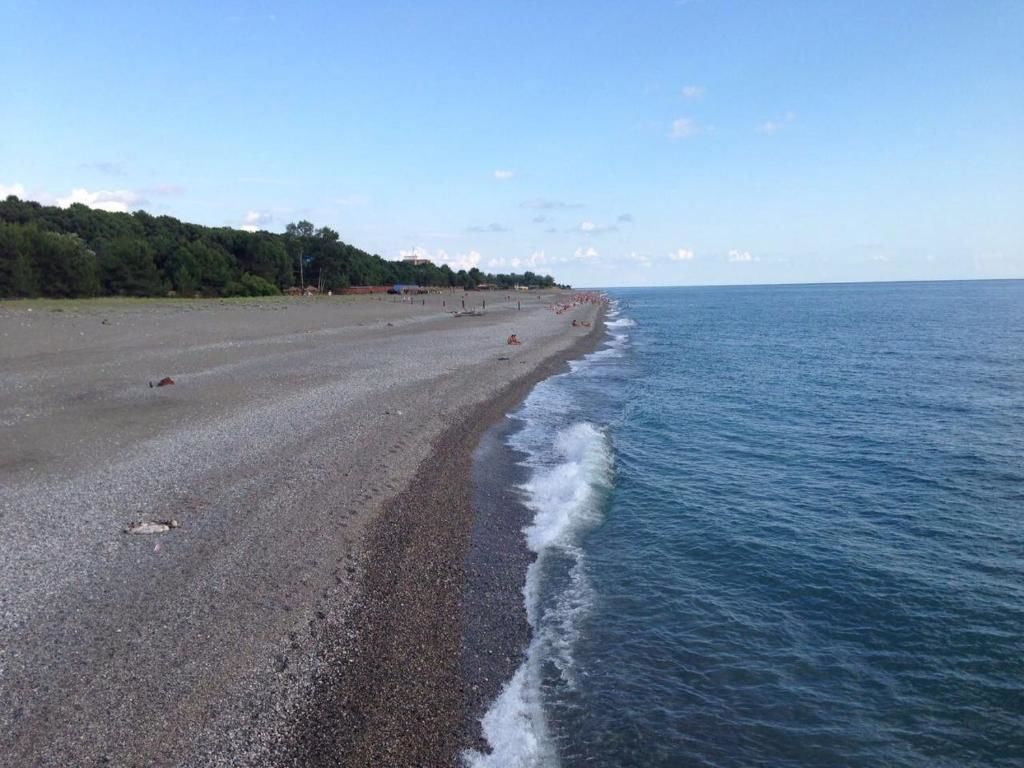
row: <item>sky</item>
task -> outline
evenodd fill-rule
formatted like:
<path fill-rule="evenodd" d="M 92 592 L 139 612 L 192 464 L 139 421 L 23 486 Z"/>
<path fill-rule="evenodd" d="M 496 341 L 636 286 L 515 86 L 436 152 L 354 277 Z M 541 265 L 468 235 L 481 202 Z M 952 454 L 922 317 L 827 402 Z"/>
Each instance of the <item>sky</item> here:
<path fill-rule="evenodd" d="M 1024 277 L 1024 1 L 720 0 L 449 2 L 56 2 L 0 1 L 0 192 L 52 204 L 82 203 L 111 210 L 144 210 L 202 224 L 277 231 L 302 218 L 339 231 L 342 240 L 392 260 L 413 253 L 459 268 L 543 273 L 578 286 L 681 285 Z"/>

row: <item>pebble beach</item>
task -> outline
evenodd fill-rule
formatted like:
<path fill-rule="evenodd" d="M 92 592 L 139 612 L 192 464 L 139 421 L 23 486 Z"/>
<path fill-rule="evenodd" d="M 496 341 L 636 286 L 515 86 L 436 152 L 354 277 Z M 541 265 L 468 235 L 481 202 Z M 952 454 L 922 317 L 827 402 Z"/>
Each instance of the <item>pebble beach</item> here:
<path fill-rule="evenodd" d="M 600 333 L 599 307 L 556 291 L 522 294 L 433 294 L 410 300 L 372 296 L 215 301 L 0 302 L 0 518 L 6 532 L 0 561 L 0 765 L 450 765 L 473 739 L 474 682 L 467 680 L 461 657 L 465 557 L 473 524 L 472 454 L 483 432 L 526 395 L 531 385 L 594 346 Z"/>

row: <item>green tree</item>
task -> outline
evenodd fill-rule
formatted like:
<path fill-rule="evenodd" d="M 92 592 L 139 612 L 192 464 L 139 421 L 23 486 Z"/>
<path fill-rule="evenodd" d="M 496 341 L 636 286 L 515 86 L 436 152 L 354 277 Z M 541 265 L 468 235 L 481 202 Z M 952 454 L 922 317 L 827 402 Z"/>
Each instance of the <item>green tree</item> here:
<path fill-rule="evenodd" d="M 250 237 L 248 248 L 248 269 L 254 274 L 262 278 L 269 283 L 279 287 L 286 287 L 291 284 L 291 276 L 292 272 L 290 259 L 286 248 L 280 237 L 261 234 Z"/>
<path fill-rule="evenodd" d="M 294 280 L 301 286 L 307 279 L 306 274 L 308 270 L 308 260 L 311 256 L 310 252 L 315 233 L 314 225 L 310 221 L 302 220 L 297 223 L 291 223 L 287 225 L 284 237 L 286 248 L 292 261 L 295 265 Z"/>
<path fill-rule="evenodd" d="M 233 262 L 229 254 L 219 247 L 207 241 L 203 240 L 191 244 L 190 248 L 196 259 L 198 265 L 200 284 L 203 291 L 214 295 L 220 295 L 232 278 L 233 270 Z"/>
<path fill-rule="evenodd" d="M 32 225 L 28 230 L 25 242 L 34 272 L 38 279 L 38 288 L 43 295 L 58 297 L 79 297 L 96 295 L 99 291 L 95 255 L 77 235 L 44 231 Z"/>
<path fill-rule="evenodd" d="M 253 296 L 269 296 L 278 295 L 280 292 L 276 286 L 268 281 L 259 276 L 246 273 L 241 276 L 239 283 L 246 289 L 246 295 Z"/>
<path fill-rule="evenodd" d="M 144 239 L 136 237 L 120 237 L 107 245 L 101 253 L 100 262 L 103 287 L 108 293 L 132 296 L 153 296 L 164 292 L 161 277 L 153 258 L 153 250 Z"/>
<path fill-rule="evenodd" d="M 38 281 L 29 258 L 24 226 L 0 222 L 0 296 L 27 297 L 39 295 Z"/>

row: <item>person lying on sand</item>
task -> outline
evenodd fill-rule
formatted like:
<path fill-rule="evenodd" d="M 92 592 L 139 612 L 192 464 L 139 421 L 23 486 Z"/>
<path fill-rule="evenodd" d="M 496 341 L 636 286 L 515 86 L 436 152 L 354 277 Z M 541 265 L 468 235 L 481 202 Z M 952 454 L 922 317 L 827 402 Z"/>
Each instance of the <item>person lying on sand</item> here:
<path fill-rule="evenodd" d="M 517 345 L 521 344 L 520 339 L 519 341 L 516 334 L 511 334 L 507 340 L 507 345 Z"/>

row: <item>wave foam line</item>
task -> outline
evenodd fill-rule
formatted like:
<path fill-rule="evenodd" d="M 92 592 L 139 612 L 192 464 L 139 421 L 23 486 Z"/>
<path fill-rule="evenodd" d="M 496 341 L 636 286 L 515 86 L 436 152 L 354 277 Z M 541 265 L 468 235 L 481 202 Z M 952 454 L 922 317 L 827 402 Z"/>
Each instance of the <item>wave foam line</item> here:
<path fill-rule="evenodd" d="M 607 435 L 591 424 L 582 421 L 559 431 L 554 439 L 554 460 L 536 467 L 532 477 L 524 486 L 527 507 L 534 512 L 533 522 L 524 529 L 527 545 L 538 556 L 528 569 L 523 595 L 533 635 L 525 660 L 482 719 L 482 731 L 492 751 L 486 754 L 471 749 L 462 755 L 467 768 L 536 768 L 558 766 L 558 757 L 549 735 L 542 699 L 542 680 L 545 661 L 553 663 L 566 683 L 572 684 L 572 647 L 578 634 L 577 624 L 591 602 L 580 548 L 576 545 L 581 534 L 600 522 L 603 496 L 611 486 L 613 469 L 612 452 Z M 545 607 L 541 599 L 542 575 L 549 555 L 556 553 L 569 557 L 568 586 Z"/>

